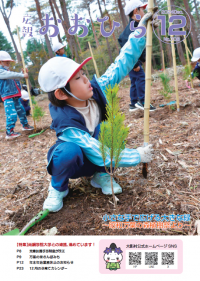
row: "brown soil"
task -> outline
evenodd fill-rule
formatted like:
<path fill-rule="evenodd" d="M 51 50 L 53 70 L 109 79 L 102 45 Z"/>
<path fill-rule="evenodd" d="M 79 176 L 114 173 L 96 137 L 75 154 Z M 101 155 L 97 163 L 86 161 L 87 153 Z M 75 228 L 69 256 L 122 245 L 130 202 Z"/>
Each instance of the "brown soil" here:
<path fill-rule="evenodd" d="M 27 235 L 42 235 L 43 230 L 57 227 L 59 235 L 187 235 L 193 233 L 195 221 L 199 219 L 200 213 L 199 209 L 200 197 L 200 167 L 199 163 L 200 153 L 200 94 L 199 81 L 195 79 L 193 91 L 184 87 L 183 79 L 179 77 L 178 81 L 179 85 L 180 113 L 167 106 L 162 108 L 158 105 L 167 103 L 159 93 L 162 86 L 160 82 L 154 82 L 152 86 L 151 103 L 157 107 L 156 111 L 150 113 L 150 143 L 154 144 L 155 158 L 149 166 L 148 179 L 144 179 L 141 173 L 142 164 L 129 168 L 119 168 L 115 179 L 123 187 L 123 193 L 117 196 L 119 200 L 118 205 L 119 214 L 158 214 L 162 215 L 179 214 L 191 214 L 190 226 L 186 226 L 182 229 L 165 229 L 155 230 L 151 229 L 113 230 L 104 225 L 102 218 L 105 214 L 115 214 L 112 197 L 103 195 L 100 190 L 91 187 L 89 178 L 70 180 L 70 193 L 64 200 L 64 208 L 57 213 L 51 213 L 42 221 L 30 229 Z M 27 222 L 42 209 L 43 202 L 46 197 L 50 178 L 46 171 L 46 157 L 48 149 L 53 145 L 56 139 L 54 131 L 48 129 L 40 135 L 33 138 L 27 138 L 33 132 L 22 132 L 22 136 L 13 140 L 5 141 L 5 118 L 3 104 L 0 104 L 0 133 L 1 149 L 0 172 L 0 234 L 5 233 L 15 228 L 22 229 Z M 126 125 L 130 125 L 130 131 L 127 143 L 127 148 L 135 148 L 143 145 L 143 111 L 129 112 L 129 85 L 120 86 L 119 94 L 121 98 L 120 104 L 122 112 L 126 115 Z M 46 112 L 42 125 L 38 124 L 37 132 L 51 125 L 51 119 L 48 108 L 48 99 L 40 96 L 38 103 Z M 21 126 L 18 119 L 15 130 L 21 132 Z M 31 126 L 33 120 L 28 116 Z M 175 100 L 175 94 L 173 94 L 171 100 Z"/>

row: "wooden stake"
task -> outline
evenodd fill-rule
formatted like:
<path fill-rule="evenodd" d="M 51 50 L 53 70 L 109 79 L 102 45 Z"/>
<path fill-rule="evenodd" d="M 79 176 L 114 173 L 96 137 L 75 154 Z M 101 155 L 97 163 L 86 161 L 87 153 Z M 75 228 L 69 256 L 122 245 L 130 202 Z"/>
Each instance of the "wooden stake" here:
<path fill-rule="evenodd" d="M 93 61 L 96 73 L 98 79 L 100 77 L 99 72 L 97 67 L 96 62 L 93 55 L 92 49 L 90 43 L 89 41 L 88 43 L 90 51 Z"/>
<path fill-rule="evenodd" d="M 144 146 L 147 146 L 149 142 L 149 116 L 150 102 L 151 82 L 151 78 L 152 58 L 152 26 L 149 20 L 147 24 L 146 39 L 146 58 L 145 77 L 145 96 L 144 115 Z M 147 163 L 143 163 L 142 173 L 145 179 L 146 178 L 147 178 L 148 169 L 148 165 Z M 153 0 L 148 0 L 148 12 L 152 12 L 153 8 Z"/>
<path fill-rule="evenodd" d="M 22 62 L 23 64 L 24 73 L 26 73 L 26 69 L 24 59 L 23 52 L 21 44 L 21 40 L 20 38 L 18 26 L 16 26 L 17 30 L 18 37 L 21 51 Z M 31 110 L 32 118 L 33 116 L 33 107 L 31 97 L 29 85 L 28 78 L 25 78 L 28 92 L 29 96 L 29 98 Z M 34 128 L 36 132 L 36 125 L 34 117 L 33 119 L 34 123 Z"/>
<path fill-rule="evenodd" d="M 150 102 L 151 82 L 151 77 L 152 57 L 152 26 L 149 20 L 147 25 L 146 44 L 146 58 L 145 77 L 145 97 L 144 116 L 144 146 L 147 146 L 149 142 L 149 116 Z M 153 8 L 153 0 L 148 0 L 148 12 L 152 12 Z"/>
<path fill-rule="evenodd" d="M 171 45 L 172 50 L 173 64 L 174 71 L 175 87 L 176 97 L 177 109 L 178 113 L 180 110 L 179 105 L 179 101 L 178 86 L 177 72 L 176 65 L 176 59 L 175 48 L 174 44 L 172 44 Z M 168 10 L 172 11 L 171 10 L 171 5 L 170 0 L 167 0 Z M 169 15 L 169 20 L 171 16 L 171 12 Z M 170 27 L 172 24 L 173 23 L 169 23 Z M 170 38 L 173 39 L 173 35 L 169 37 L 172 37 Z M 172 40 L 172 43 L 175 41 Z"/>
<path fill-rule="evenodd" d="M 163 69 L 165 75 L 166 73 L 165 66 L 164 55 L 164 51 L 162 49 L 162 55 L 163 65 Z"/>
<path fill-rule="evenodd" d="M 191 66 L 189 58 L 188 50 L 189 50 L 187 46 L 186 36 L 183 37 L 186 39 L 183 40 L 185 44 L 186 53 L 188 65 L 189 69 L 191 69 Z M 192 88 L 194 88 L 193 85 L 193 81 L 192 76 L 190 71 L 191 84 Z M 185 29 L 183 26 L 183 31 L 185 31 Z"/>

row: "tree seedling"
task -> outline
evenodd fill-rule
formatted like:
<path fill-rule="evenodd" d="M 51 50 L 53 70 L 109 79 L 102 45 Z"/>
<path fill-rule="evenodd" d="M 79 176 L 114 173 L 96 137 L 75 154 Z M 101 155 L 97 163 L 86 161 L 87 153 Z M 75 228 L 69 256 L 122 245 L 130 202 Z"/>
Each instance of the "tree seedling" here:
<path fill-rule="evenodd" d="M 33 116 L 34 120 L 38 121 L 36 122 L 40 121 L 41 125 L 41 126 L 43 129 L 42 120 L 43 115 L 44 117 L 45 111 L 43 111 L 43 109 L 39 106 L 38 105 L 34 97 L 32 96 L 31 98 L 33 106 Z M 30 137 L 33 135 L 29 136 Z"/>
<path fill-rule="evenodd" d="M 127 137 L 129 132 L 129 128 L 124 126 L 125 115 L 120 112 L 118 93 L 119 88 L 116 84 L 112 89 L 110 85 L 106 90 L 106 94 L 108 102 L 106 109 L 107 115 L 106 113 L 107 120 L 101 123 L 100 130 L 100 135 L 99 140 L 101 144 L 100 147 L 101 152 L 106 172 L 110 175 L 111 179 L 111 186 L 113 199 L 115 208 L 117 208 L 116 198 L 114 194 L 113 185 L 113 178 L 117 168 L 121 159 L 121 154 L 125 147 Z M 111 161 L 110 162 L 110 171 L 108 170 L 107 157 L 109 157 Z"/>

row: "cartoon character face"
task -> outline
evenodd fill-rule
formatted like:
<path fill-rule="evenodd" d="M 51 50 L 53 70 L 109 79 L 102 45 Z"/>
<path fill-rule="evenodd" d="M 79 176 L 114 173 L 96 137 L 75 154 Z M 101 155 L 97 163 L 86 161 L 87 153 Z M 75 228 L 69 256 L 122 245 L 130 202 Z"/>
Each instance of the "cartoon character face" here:
<path fill-rule="evenodd" d="M 118 262 L 118 263 L 122 261 L 123 257 L 121 253 L 119 253 L 119 254 L 113 251 L 111 251 L 111 252 L 107 254 L 108 253 L 105 253 L 104 258 L 105 261 L 108 262 L 115 263 L 113 262 Z"/>

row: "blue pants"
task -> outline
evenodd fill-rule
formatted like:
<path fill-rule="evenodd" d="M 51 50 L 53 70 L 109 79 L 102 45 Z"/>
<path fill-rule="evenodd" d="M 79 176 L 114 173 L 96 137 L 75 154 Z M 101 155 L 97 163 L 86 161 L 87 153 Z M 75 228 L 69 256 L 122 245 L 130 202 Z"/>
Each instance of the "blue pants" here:
<path fill-rule="evenodd" d="M 145 74 L 143 69 L 141 65 L 140 66 L 140 70 L 137 72 L 132 69 L 129 73 L 129 78 L 130 76 L 131 82 L 130 93 L 131 105 L 134 105 L 138 100 L 144 103 L 145 93 Z"/>
<path fill-rule="evenodd" d="M 13 129 L 17 120 L 17 115 L 19 116 L 20 122 L 24 127 L 28 122 L 26 117 L 26 113 L 18 97 L 14 98 L 6 99 L 4 102 L 4 106 L 6 117 L 6 129 L 9 134 L 12 128 Z"/>
<path fill-rule="evenodd" d="M 52 186 L 59 191 L 64 191 L 68 189 L 69 178 L 73 179 L 85 176 L 92 176 L 96 172 L 105 172 L 105 168 L 96 165 L 89 161 L 84 154 L 82 150 L 77 144 L 70 142 L 63 142 L 58 145 L 54 151 L 51 159 L 47 168 L 48 172 L 52 176 L 51 181 Z M 99 125 L 94 136 L 98 140 L 99 129 Z"/>

